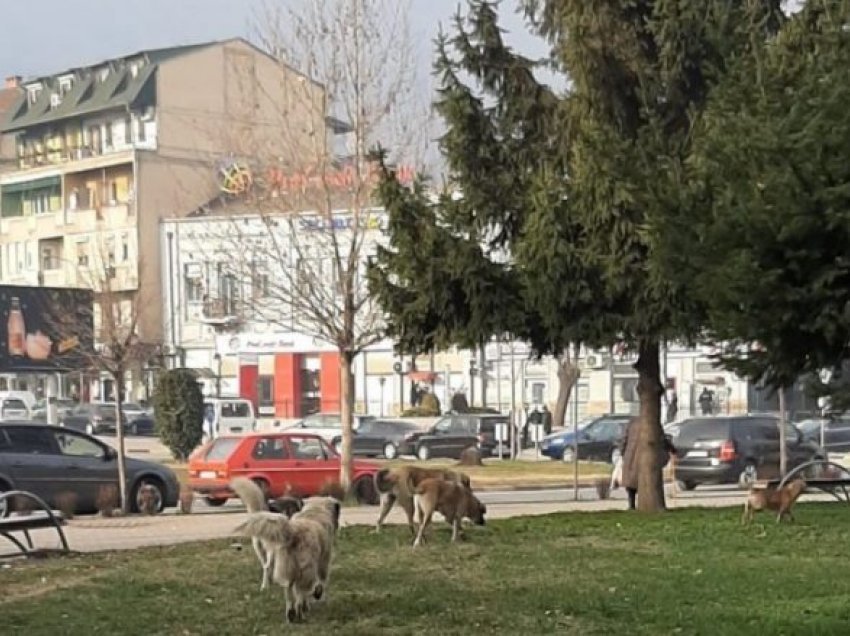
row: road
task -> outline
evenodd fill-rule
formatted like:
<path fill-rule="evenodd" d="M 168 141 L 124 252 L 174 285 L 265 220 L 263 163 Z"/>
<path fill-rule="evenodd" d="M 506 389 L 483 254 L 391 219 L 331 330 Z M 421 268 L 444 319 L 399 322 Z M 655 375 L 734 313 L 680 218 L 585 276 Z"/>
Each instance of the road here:
<path fill-rule="evenodd" d="M 192 514 L 182 515 L 172 511 L 155 517 L 135 517 L 107 519 L 96 517 L 81 517 L 70 522 L 65 530 L 72 549 L 83 552 L 125 549 L 231 537 L 233 530 L 246 516 L 241 503 L 235 500 L 220 508 L 210 508 L 198 499 Z M 573 493 L 570 489 L 523 491 L 497 491 L 481 492 L 481 498 L 488 506 L 487 519 L 547 514 L 557 512 L 587 512 L 605 510 L 624 510 L 625 504 L 623 492 L 616 492 L 609 500 L 598 500 L 592 489 L 581 489 L 579 502 L 572 500 Z M 733 488 L 705 488 L 667 499 L 669 507 L 676 508 L 692 506 L 717 507 L 740 505 L 743 500 L 743 492 Z M 342 527 L 360 525 L 374 525 L 379 510 L 375 507 L 345 507 L 342 513 Z M 58 547 L 58 542 L 54 534 L 44 529 L 32 533 L 39 547 Z M 396 507 L 388 519 L 388 523 L 405 523 L 404 513 Z M 831 498 L 821 495 L 806 495 L 804 500 L 830 500 Z"/>

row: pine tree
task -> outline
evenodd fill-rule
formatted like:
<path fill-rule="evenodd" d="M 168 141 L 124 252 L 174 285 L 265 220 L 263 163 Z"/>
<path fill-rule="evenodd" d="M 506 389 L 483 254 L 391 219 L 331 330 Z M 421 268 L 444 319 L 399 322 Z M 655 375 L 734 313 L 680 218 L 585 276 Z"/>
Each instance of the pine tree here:
<path fill-rule="evenodd" d="M 404 192 L 387 181 L 381 190 L 390 213 L 390 249 L 381 253 L 372 277 L 395 330 L 411 338 L 439 337 L 454 342 L 494 334 L 496 326 L 530 341 L 538 352 L 558 352 L 573 342 L 605 347 L 624 341 L 637 355 L 642 424 L 639 439 L 639 507 L 645 511 L 665 508 L 660 457 L 663 441 L 660 419 L 660 342 L 697 335 L 703 315 L 688 286 L 668 273 L 656 251 L 669 216 L 679 210 L 683 168 L 691 149 L 691 134 L 712 88 L 722 80 L 728 62 L 765 38 L 780 22 L 779 0 L 757 2 L 670 0 L 528 0 L 523 4 L 533 28 L 551 43 L 550 68 L 563 74 L 570 85 L 560 96 L 534 79 L 535 65 L 503 44 L 495 2 L 470 1 L 468 18 L 455 20 L 453 37 L 440 39 L 436 67 L 442 84 L 436 107 L 448 127 L 441 141 L 455 194 L 430 205 L 422 190 Z M 457 293 L 438 292 L 432 284 L 448 277 Z M 401 308 L 403 293 L 412 305 Z"/>

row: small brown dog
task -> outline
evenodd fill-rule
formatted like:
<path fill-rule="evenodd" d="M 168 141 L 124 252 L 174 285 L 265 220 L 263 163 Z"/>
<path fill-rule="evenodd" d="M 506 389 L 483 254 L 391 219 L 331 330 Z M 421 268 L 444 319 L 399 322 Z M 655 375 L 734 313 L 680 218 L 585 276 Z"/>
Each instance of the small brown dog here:
<path fill-rule="evenodd" d="M 761 489 L 752 488 L 749 492 L 742 516 L 742 523 L 752 522 L 755 512 L 766 510 L 777 511 L 777 523 L 781 521 L 783 517 L 788 516 L 793 522 L 794 518 L 792 508 L 796 501 L 806 489 L 806 482 L 801 478 L 797 478 L 784 485 L 781 489 L 772 486 Z"/>
<path fill-rule="evenodd" d="M 486 506 L 479 501 L 469 488 L 460 483 L 453 482 L 438 478 L 430 478 L 423 481 L 414 489 L 414 504 L 418 512 L 420 525 L 413 546 L 417 547 L 422 541 L 425 529 L 430 525 L 434 512 L 440 512 L 452 526 L 452 542 L 456 541 L 461 534 L 461 523 L 463 518 L 469 518 L 477 525 L 485 525 Z"/>

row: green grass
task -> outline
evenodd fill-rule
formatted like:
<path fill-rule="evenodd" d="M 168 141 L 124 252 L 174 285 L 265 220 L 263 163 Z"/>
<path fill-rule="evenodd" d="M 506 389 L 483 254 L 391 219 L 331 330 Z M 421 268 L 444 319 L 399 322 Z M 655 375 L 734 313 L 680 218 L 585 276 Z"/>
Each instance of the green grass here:
<path fill-rule="evenodd" d="M 777 526 L 768 515 L 745 527 L 739 524 L 740 509 L 687 509 L 652 517 L 620 512 L 562 514 L 497 521 L 483 528 L 469 528 L 467 542 L 451 547 L 446 526 L 439 524 L 425 548 L 411 550 L 406 528 L 394 527 L 377 536 L 365 528 L 344 528 L 339 539 L 328 601 L 316 607 L 303 626 L 283 626 L 283 595 L 279 588 L 259 595 L 259 567 L 249 543 L 238 553 L 225 541 L 24 563 L 0 571 L 0 612 L 3 634 L 108 634 L 137 635 L 240 634 L 601 634 L 847 634 L 850 621 L 850 560 L 847 529 L 850 509 L 840 504 L 810 504 L 797 507 L 798 523 Z"/>

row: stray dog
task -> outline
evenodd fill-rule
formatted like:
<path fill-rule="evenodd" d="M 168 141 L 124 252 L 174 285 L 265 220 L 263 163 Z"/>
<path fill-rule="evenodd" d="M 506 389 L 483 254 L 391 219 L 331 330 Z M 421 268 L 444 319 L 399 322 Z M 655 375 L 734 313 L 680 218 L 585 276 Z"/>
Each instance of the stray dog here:
<path fill-rule="evenodd" d="M 414 501 L 419 516 L 420 526 L 414 542 L 413 547 L 417 547 L 422 541 L 425 529 L 430 525 L 434 511 L 440 512 L 452 526 L 452 542 L 456 542 L 461 533 L 461 522 L 463 518 L 469 518 L 477 525 L 485 525 L 486 506 L 464 485 L 440 479 L 426 479 L 416 487 Z"/>
<path fill-rule="evenodd" d="M 252 480 L 243 477 L 239 477 L 232 480 L 230 487 L 239 497 L 247 507 L 249 514 L 271 510 L 276 513 L 282 513 L 285 517 L 289 518 L 302 509 L 303 503 L 299 498 L 287 496 L 272 500 L 266 501 L 264 493 L 260 487 Z M 271 576 L 276 551 L 259 537 L 252 537 L 252 544 L 262 568 L 261 591 L 267 588 Z"/>
<path fill-rule="evenodd" d="M 376 525 L 376 531 L 380 532 L 383 522 L 397 500 L 405 512 L 411 532 L 414 536 L 416 532 L 414 521 L 414 492 L 421 482 L 427 479 L 440 479 L 460 484 L 471 490 L 470 480 L 466 474 L 446 469 L 426 468 L 415 466 L 404 466 L 393 469 L 382 468 L 375 475 L 374 481 L 376 489 L 380 495 L 381 510 Z"/>
<path fill-rule="evenodd" d="M 788 516 L 790 520 L 794 520 L 792 508 L 796 501 L 806 488 L 806 482 L 801 478 L 797 478 L 784 485 L 781 489 L 772 486 L 763 489 L 751 488 L 744 506 L 741 523 L 752 522 L 755 512 L 763 510 L 777 510 L 777 523 L 781 521 L 784 516 Z"/>
<path fill-rule="evenodd" d="M 286 621 L 291 622 L 303 619 L 308 609 L 311 598 L 317 601 L 323 598 L 327 590 L 335 535 L 339 525 L 340 503 L 331 497 L 315 497 L 306 500 L 302 509 L 290 519 L 283 515 L 266 511 L 252 513 L 246 521 L 235 529 L 237 533 L 261 540 L 266 549 L 272 550 L 274 554 L 273 580 L 284 587 L 286 602 Z"/>

